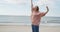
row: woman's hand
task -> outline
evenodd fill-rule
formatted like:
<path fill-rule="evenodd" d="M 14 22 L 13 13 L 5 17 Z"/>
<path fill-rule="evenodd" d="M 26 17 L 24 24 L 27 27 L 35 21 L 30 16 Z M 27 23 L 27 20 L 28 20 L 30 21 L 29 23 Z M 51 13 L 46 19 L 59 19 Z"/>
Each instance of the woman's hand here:
<path fill-rule="evenodd" d="M 47 11 L 49 11 L 48 5 L 47 7 L 46 5 Z"/>

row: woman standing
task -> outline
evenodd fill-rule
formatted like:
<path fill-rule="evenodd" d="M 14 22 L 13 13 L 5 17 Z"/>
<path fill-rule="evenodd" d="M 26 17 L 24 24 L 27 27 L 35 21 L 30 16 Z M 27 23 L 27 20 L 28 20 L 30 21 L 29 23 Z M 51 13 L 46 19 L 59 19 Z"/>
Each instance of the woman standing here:
<path fill-rule="evenodd" d="M 48 12 L 49 10 L 48 6 L 46 6 L 47 10 L 46 12 L 41 12 L 39 11 L 39 7 L 37 6 L 33 7 L 33 5 L 31 6 L 32 8 L 31 18 L 32 24 L 32 32 L 39 32 L 39 26 L 41 19 L 41 17 L 45 16 Z"/>

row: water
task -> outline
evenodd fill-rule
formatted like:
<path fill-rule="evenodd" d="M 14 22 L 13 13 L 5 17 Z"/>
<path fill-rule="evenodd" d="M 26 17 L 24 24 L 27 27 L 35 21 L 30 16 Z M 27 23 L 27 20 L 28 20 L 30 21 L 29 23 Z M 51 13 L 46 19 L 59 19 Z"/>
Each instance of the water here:
<path fill-rule="evenodd" d="M 0 15 L 0 23 L 20 23 L 24 24 L 22 23 L 27 24 L 31 24 L 31 20 L 29 16 L 12 16 L 4 15 Z M 52 23 L 56 24 L 60 24 L 60 17 L 43 17 L 41 20 L 42 25 L 43 24 Z"/>

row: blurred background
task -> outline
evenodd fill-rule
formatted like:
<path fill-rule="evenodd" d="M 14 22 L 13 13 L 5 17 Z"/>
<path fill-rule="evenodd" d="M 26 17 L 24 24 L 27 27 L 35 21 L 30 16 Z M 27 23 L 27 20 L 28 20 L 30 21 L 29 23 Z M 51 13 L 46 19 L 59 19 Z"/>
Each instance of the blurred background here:
<path fill-rule="evenodd" d="M 30 17 L 31 13 L 31 0 L 0 0 L 0 32 L 32 32 L 31 25 L 31 21 Z M 32 2 L 33 6 L 34 6 L 38 5 L 39 7 L 40 12 L 45 12 L 46 10 L 46 6 L 50 7 L 49 8 L 49 12 L 45 15 L 47 16 L 42 17 L 40 26 L 40 30 L 38 31 L 45 32 L 60 32 L 60 0 L 32 0 Z"/>

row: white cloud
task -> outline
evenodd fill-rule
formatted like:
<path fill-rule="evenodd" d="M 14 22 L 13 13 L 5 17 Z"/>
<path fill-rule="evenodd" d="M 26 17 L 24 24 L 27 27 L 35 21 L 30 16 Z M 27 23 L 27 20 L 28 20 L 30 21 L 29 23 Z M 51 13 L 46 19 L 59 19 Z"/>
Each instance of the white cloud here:
<path fill-rule="evenodd" d="M 32 3 L 36 6 L 37 4 L 38 6 L 45 5 L 54 5 L 54 1 L 52 0 L 39 0 Z"/>
<path fill-rule="evenodd" d="M 3 0 L 7 3 L 16 3 L 16 0 Z"/>
<path fill-rule="evenodd" d="M 29 1 L 27 0 L 2 0 L 2 2 L 7 3 L 14 4 L 18 4 L 30 2 L 30 0 Z"/>
<path fill-rule="evenodd" d="M 37 0 L 39 1 L 34 1 L 33 4 L 36 5 L 41 5 L 45 4 L 47 0 Z"/>

